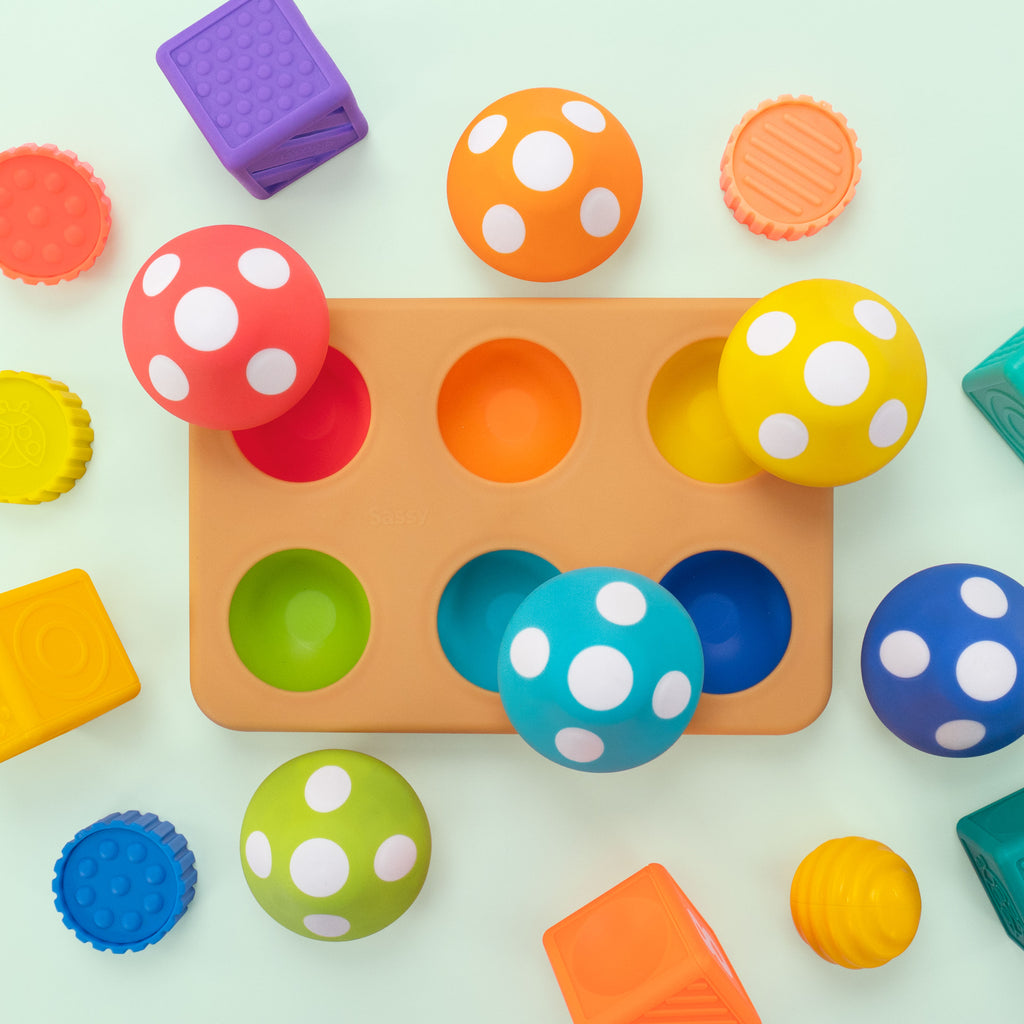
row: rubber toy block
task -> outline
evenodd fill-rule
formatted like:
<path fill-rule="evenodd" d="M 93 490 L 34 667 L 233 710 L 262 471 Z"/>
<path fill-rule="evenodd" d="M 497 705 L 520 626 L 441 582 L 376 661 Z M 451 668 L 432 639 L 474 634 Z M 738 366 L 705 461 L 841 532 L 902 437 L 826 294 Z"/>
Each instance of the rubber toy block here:
<path fill-rule="evenodd" d="M 1024 327 L 963 377 L 962 386 L 964 391 L 1020 459 L 1024 460 Z"/>
<path fill-rule="evenodd" d="M 959 819 L 956 828 L 958 837 L 1007 933 L 1014 942 L 1024 949 L 1024 788 Z"/>
<path fill-rule="evenodd" d="M 713 932 L 662 865 L 652 863 L 546 931 L 542 940 L 575 1024 L 637 1024 L 663 1020 L 675 1024 L 703 1024 L 712 1020 L 730 1024 L 759 1024 L 760 1019 Z"/>
<path fill-rule="evenodd" d="M 266 199 L 363 138 L 368 126 L 345 78 L 317 39 L 292 0 L 230 0 L 159 47 L 156 61 L 220 160 L 255 198 Z"/>
<path fill-rule="evenodd" d="M 177 923 L 193 899 L 197 877 L 194 856 L 185 839 L 170 822 L 134 810 L 109 815 L 80 831 L 65 845 L 56 864 L 52 886 L 56 906 L 67 928 L 82 942 L 115 953 L 140 950 L 160 940 Z"/>
<path fill-rule="evenodd" d="M 140 683 L 87 573 L 77 568 L 9 591 L 0 595 L 0 760 L 4 760 L 75 728 L 138 695 Z"/>
<path fill-rule="evenodd" d="M 54 500 L 71 489 L 85 473 L 86 464 L 91 458 L 94 435 L 89 414 L 82 406 L 81 400 L 62 383 L 43 376 L 24 372 L 0 371 L 0 503 L 35 504 Z"/>

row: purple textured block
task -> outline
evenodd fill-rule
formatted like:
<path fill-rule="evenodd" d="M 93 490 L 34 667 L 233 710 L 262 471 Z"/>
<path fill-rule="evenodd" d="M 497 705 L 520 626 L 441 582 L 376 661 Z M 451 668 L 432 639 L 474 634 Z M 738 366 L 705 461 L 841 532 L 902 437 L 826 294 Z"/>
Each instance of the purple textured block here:
<path fill-rule="evenodd" d="M 364 137 L 368 126 L 343 75 L 319 42 L 292 0 L 231 0 L 160 46 L 156 54 L 159 66 L 223 164 L 257 198 L 267 198 Z"/>

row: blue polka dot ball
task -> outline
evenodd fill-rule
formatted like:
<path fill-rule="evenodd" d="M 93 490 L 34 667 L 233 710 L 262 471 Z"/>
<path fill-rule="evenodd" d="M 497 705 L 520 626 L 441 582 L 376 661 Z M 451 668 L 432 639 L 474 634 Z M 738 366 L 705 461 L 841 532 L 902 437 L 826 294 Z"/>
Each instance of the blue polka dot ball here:
<path fill-rule="evenodd" d="M 530 746 L 556 763 L 584 771 L 613 772 L 641 765 L 660 755 L 677 740 L 692 717 L 703 686 L 703 657 L 698 633 L 683 606 L 663 587 L 639 574 L 616 568 L 586 568 L 560 574 L 533 590 L 513 614 L 503 638 L 499 656 L 499 694 L 512 724 Z"/>
<path fill-rule="evenodd" d="M 871 618 L 864 637 L 861 660 L 863 682 L 869 702 L 881 721 L 898 737 L 919 750 L 947 757 L 977 756 L 1001 749 L 1024 734 L 1024 685 L 1019 668 L 1024 662 L 1024 586 L 998 571 L 972 564 L 945 564 L 928 568 L 905 579 L 884 598 Z"/>

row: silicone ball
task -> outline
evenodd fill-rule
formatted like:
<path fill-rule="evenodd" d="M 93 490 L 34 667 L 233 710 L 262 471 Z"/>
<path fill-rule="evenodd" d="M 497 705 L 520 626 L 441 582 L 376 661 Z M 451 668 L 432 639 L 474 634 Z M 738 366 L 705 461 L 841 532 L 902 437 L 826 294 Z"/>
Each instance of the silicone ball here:
<path fill-rule="evenodd" d="M 920 921 L 921 897 L 915 876 L 905 861 L 882 843 L 859 837 L 846 837 L 829 840 L 807 855 L 798 867 L 791 884 L 790 903 L 794 923 L 801 936 L 819 956 L 832 963 L 852 969 L 879 967 L 902 953 L 914 938 Z"/>
<path fill-rule="evenodd" d="M 281 925 L 306 938 L 329 941 L 349 940 L 368 936 L 391 924 L 411 906 L 424 884 L 431 853 L 431 838 L 426 814 L 414 790 L 396 770 L 369 755 L 349 750 L 323 750 L 302 755 L 283 764 L 266 778 L 253 795 L 244 816 L 241 834 L 241 859 L 246 882 L 260 906 Z"/>
<path fill-rule="evenodd" d="M 901 314 L 881 297 L 859 285 L 833 280 L 810 280 L 787 285 L 758 300 L 735 325 L 723 349 L 719 371 L 719 394 L 724 414 L 742 450 L 762 468 L 783 479 L 804 485 L 833 486 L 860 480 L 884 466 L 906 445 L 923 412 L 926 389 L 926 365 L 916 335 Z"/>
<path fill-rule="evenodd" d="M 463 240 L 486 264 L 510 276 L 531 281 L 559 281 L 579 276 L 602 263 L 621 245 L 636 219 L 642 194 L 642 170 L 635 146 L 623 126 L 606 108 L 579 93 L 557 88 L 533 88 L 508 95 L 487 107 L 471 122 L 456 145 L 448 168 L 447 193 L 450 214 Z"/>
<path fill-rule="evenodd" d="M 1024 587 L 1006 575 L 979 565 L 957 563 L 935 566 L 916 573 L 898 584 L 880 603 L 869 621 L 862 644 L 861 665 L 863 682 L 869 702 L 883 724 L 903 741 L 924 752 L 949 757 L 971 757 L 998 750 L 1024 735 L 1024 680 L 1020 679 L 1020 667 L 1024 662 Z"/>
<path fill-rule="evenodd" d="M 153 253 L 136 275 L 124 305 L 122 327 L 125 349 L 131 368 L 148 394 L 169 412 L 190 423 L 208 428 L 239 430 L 261 425 L 286 413 L 309 391 L 323 366 L 328 349 L 329 321 L 325 295 L 313 271 L 294 250 L 267 232 L 244 226 L 223 225 L 200 228 L 180 235 Z"/>
<path fill-rule="evenodd" d="M 667 750 L 681 735 L 694 712 L 703 684 L 703 657 L 698 633 L 683 606 L 664 588 L 637 573 L 611 568 L 586 568 L 563 573 L 538 586 L 515 610 L 504 635 L 499 654 L 499 693 L 511 723 L 530 746 L 555 763 L 589 772 L 614 772 L 644 764 Z"/>

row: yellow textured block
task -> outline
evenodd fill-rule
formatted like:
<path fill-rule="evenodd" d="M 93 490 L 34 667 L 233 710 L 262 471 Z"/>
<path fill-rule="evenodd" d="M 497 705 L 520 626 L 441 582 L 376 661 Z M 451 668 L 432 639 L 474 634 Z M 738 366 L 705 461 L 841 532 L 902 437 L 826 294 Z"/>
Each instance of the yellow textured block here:
<path fill-rule="evenodd" d="M 0 594 L 0 760 L 4 760 L 68 731 L 131 699 L 140 691 L 139 681 L 88 574 L 75 569 Z"/>

